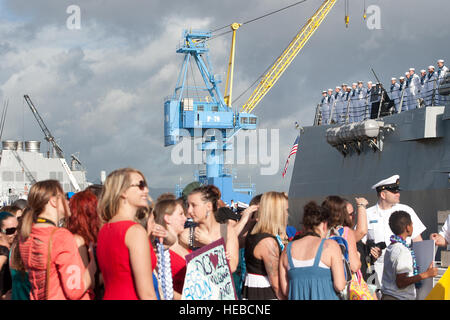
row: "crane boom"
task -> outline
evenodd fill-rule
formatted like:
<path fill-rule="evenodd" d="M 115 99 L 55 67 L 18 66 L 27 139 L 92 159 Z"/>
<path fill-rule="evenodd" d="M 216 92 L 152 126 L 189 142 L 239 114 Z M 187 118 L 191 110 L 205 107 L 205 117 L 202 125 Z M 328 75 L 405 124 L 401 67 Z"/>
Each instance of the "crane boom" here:
<path fill-rule="evenodd" d="M 45 138 L 48 142 L 52 144 L 53 147 L 59 158 L 64 158 L 64 156 L 61 147 L 59 146 L 47 127 L 44 122 L 33 103 L 28 95 L 24 95 L 24 98 L 26 101 L 37 121 L 43 132 L 44 132 Z"/>
<path fill-rule="evenodd" d="M 53 136 L 47 127 L 44 122 L 33 103 L 28 95 L 24 95 L 24 98 L 26 101 L 37 121 L 43 132 L 44 132 L 45 138 L 48 142 L 52 144 L 53 148 L 57 154 L 60 161 L 65 171 L 68 176 L 71 183 L 76 192 L 82 191 L 79 185 L 71 171 L 64 157 L 62 149 L 58 144 Z"/>
<path fill-rule="evenodd" d="M 252 111 L 278 80 L 312 35 L 317 29 L 331 10 L 337 1 L 338 0 L 326 0 L 308 21 L 270 68 L 263 76 L 260 82 L 248 100 L 242 107 L 241 112 L 251 113 Z"/>

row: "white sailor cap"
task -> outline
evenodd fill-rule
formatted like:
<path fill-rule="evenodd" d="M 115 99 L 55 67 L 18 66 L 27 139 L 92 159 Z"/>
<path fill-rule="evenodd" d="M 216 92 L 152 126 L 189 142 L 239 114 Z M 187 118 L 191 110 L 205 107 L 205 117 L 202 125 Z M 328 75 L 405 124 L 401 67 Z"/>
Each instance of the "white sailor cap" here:
<path fill-rule="evenodd" d="M 401 80 L 402 80 L 406 79 L 402 76 L 398 78 Z"/>
<path fill-rule="evenodd" d="M 400 175 L 394 175 L 390 177 L 382 180 L 377 183 L 370 188 L 375 189 L 379 192 L 383 190 L 394 191 L 400 191 L 399 182 Z"/>
<path fill-rule="evenodd" d="M 396 80 L 394 81 L 398 80 L 394 77 L 390 79 L 392 80 L 390 81 L 393 81 Z"/>
<path fill-rule="evenodd" d="M 328 91 L 324 90 L 323 89 L 322 93 L 326 93 Z"/>
<path fill-rule="evenodd" d="M 415 71 L 415 68 L 409 68 L 409 71 Z"/>
<path fill-rule="evenodd" d="M 372 84 L 372 81 L 368 81 L 367 84 Z"/>
<path fill-rule="evenodd" d="M 352 86 L 357 86 L 357 84 L 358 83 L 354 82 L 353 81 Z"/>
<path fill-rule="evenodd" d="M 427 71 L 425 69 L 421 69 L 420 71 L 421 73 L 425 73 Z"/>
<path fill-rule="evenodd" d="M 326 91 L 332 91 L 334 90 L 330 88 Z"/>
<path fill-rule="evenodd" d="M 341 87 L 337 86 L 336 85 L 335 89 L 341 89 Z"/>
<path fill-rule="evenodd" d="M 438 63 L 444 63 L 444 60 L 442 59 L 437 60 Z"/>
<path fill-rule="evenodd" d="M 409 72 L 405 72 L 405 75 L 409 75 Z"/>
<path fill-rule="evenodd" d="M 427 67 L 429 68 L 427 69 L 433 69 L 434 71 L 435 67 L 432 65 L 431 65 Z"/>

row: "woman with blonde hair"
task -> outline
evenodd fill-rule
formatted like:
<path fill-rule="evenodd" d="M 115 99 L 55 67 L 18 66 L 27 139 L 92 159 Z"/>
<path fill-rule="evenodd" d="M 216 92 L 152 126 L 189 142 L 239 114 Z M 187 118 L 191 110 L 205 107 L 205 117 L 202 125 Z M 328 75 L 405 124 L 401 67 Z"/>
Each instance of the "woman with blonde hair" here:
<path fill-rule="evenodd" d="M 152 248 L 145 228 L 135 221 L 138 209 L 148 207 L 148 186 L 143 174 L 138 170 L 130 168 L 123 168 L 111 172 L 106 179 L 98 205 L 98 213 L 103 223 L 97 238 L 97 254 L 98 264 L 103 276 L 105 287 L 104 300 L 134 300 L 157 299 L 153 282 L 152 272 L 156 264 L 156 256 Z"/>
<path fill-rule="evenodd" d="M 285 299 L 280 289 L 278 271 L 280 255 L 287 241 L 286 229 L 288 218 L 288 198 L 285 192 L 275 192 L 273 191 L 264 193 L 259 204 L 258 219 L 253 229 L 247 237 L 245 247 L 245 260 L 247 273 L 243 289 L 243 298 L 252 300 Z"/>
<path fill-rule="evenodd" d="M 24 213 L 19 235 L 19 249 L 25 270 L 27 270 L 31 285 L 30 300 L 40 300 L 49 299 L 64 300 L 89 299 L 87 291 L 92 284 L 96 268 L 93 257 L 86 268 L 79 253 L 77 244 L 73 234 L 66 229 L 61 227 L 70 214 L 63 190 L 59 182 L 55 180 L 46 180 L 35 183 L 30 189 L 28 197 L 28 206 Z M 92 249 L 89 250 L 92 258 Z"/>

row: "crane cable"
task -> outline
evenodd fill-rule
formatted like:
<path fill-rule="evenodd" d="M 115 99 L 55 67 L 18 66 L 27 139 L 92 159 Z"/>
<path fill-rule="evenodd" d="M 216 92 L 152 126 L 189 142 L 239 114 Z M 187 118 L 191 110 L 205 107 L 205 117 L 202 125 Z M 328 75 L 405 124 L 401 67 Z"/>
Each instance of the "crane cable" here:
<path fill-rule="evenodd" d="M 302 1 L 297 1 L 297 2 L 282 8 L 276 10 L 265 14 L 261 16 L 251 19 L 242 23 L 241 25 L 245 25 L 256 21 L 274 14 L 285 10 L 293 7 L 300 4 L 304 3 L 309 0 L 300 0 Z M 270 69 L 271 65 L 269 65 L 265 71 L 243 92 L 235 99 L 235 102 L 239 100 L 242 96 L 258 83 L 265 73 Z M 227 34 L 233 32 L 233 30 L 229 30 L 213 36 L 205 41 L 209 41 L 217 38 Z M 230 25 L 227 25 L 213 30 L 212 29 L 212 33 L 222 30 L 226 28 L 230 27 Z"/>
<path fill-rule="evenodd" d="M 245 25 L 256 21 L 274 14 L 285 10 L 305 2 L 309 0 L 302 0 L 282 8 L 276 10 L 265 14 L 261 16 L 251 19 L 242 23 L 241 25 Z M 232 30 L 228 30 L 228 31 L 223 32 L 212 37 L 207 40 L 208 41 L 209 41 L 232 32 Z M 221 30 L 229 27 L 231 25 L 227 25 L 213 30 L 212 29 L 212 33 L 214 33 Z"/>

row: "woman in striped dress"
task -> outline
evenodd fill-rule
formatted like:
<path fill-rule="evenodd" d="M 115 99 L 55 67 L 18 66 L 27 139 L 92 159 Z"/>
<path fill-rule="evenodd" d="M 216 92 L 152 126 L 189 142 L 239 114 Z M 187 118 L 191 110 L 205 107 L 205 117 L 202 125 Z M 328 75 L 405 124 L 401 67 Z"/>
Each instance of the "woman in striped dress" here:
<path fill-rule="evenodd" d="M 278 267 L 280 255 L 287 240 L 286 230 L 288 215 L 288 198 L 286 193 L 276 192 L 267 192 L 262 196 L 259 208 L 257 223 L 246 239 L 245 250 L 245 257 L 247 274 L 245 280 L 243 291 L 243 299 L 254 300 L 285 299 L 280 289 L 278 273 Z"/>

